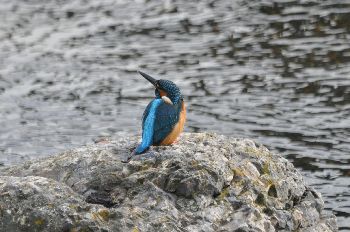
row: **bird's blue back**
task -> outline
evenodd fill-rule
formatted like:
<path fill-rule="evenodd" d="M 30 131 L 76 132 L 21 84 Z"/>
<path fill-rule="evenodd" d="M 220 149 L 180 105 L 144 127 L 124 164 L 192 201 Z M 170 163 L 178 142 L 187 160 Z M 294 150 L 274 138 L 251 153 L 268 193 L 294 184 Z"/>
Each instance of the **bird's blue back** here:
<path fill-rule="evenodd" d="M 161 143 L 171 132 L 176 124 L 179 120 L 181 109 L 181 104 L 182 102 L 175 105 L 167 104 L 161 98 L 156 98 L 150 102 L 146 108 L 143 115 L 142 126 L 143 133 L 142 134 L 142 141 L 140 145 L 136 149 L 136 153 L 140 154 L 146 150 L 149 146 L 153 145 L 157 145 Z"/>

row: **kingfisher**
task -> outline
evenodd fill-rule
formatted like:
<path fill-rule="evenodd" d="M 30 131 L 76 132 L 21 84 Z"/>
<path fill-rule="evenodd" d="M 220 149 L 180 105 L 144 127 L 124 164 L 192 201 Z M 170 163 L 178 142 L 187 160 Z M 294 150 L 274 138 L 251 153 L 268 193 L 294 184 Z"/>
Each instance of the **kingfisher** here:
<path fill-rule="evenodd" d="M 145 73 L 138 71 L 139 73 L 155 87 L 155 97 L 148 105 L 143 113 L 142 122 L 142 140 L 135 150 L 124 159 L 123 162 L 129 162 L 134 155 L 140 155 L 149 149 L 149 147 L 153 145 L 158 146 L 164 146 L 173 144 L 176 140 L 183 130 L 186 119 L 186 110 L 183 97 L 179 89 L 176 84 L 169 80 L 164 80 L 162 79 L 158 80 Z"/>

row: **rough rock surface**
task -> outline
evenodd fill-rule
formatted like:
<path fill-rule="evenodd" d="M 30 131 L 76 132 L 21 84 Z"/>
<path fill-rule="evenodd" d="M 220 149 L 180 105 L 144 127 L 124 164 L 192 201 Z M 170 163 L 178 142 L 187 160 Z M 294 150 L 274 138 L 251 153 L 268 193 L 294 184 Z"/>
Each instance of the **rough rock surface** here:
<path fill-rule="evenodd" d="M 323 214 L 323 203 L 321 195 L 305 185 L 299 172 L 286 159 L 270 152 L 264 147 L 246 139 L 235 139 L 208 133 L 194 134 L 184 133 L 176 145 L 165 147 L 153 147 L 145 154 L 137 157 L 127 164 L 119 161 L 135 147 L 140 137 L 121 138 L 113 141 L 103 140 L 96 144 L 68 151 L 53 157 L 29 162 L 0 170 L 0 231 L 178 231 L 337 231 L 335 216 Z"/>

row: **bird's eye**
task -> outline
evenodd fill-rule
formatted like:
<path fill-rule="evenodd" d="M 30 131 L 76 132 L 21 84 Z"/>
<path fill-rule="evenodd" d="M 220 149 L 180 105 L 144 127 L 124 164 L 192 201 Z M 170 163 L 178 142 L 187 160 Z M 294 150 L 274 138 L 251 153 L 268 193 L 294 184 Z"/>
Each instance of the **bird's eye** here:
<path fill-rule="evenodd" d="M 158 80 L 156 83 L 156 87 L 159 88 L 160 88 L 160 84 Z"/>

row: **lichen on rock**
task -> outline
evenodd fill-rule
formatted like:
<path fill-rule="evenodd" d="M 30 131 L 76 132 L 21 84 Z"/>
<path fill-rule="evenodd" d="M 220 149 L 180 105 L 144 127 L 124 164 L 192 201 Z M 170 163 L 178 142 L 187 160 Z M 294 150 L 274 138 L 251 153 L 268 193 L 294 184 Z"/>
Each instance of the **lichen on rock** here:
<path fill-rule="evenodd" d="M 337 231 L 335 217 L 331 215 L 324 215 L 322 198 L 317 192 L 305 184 L 301 175 L 287 160 L 248 139 L 236 139 L 210 133 L 184 133 L 176 145 L 164 147 L 153 147 L 145 154 L 136 157 L 127 165 L 120 160 L 133 149 L 140 137 L 123 137 L 115 140 L 71 150 L 55 156 L 0 169 L 0 231 L 296 231 Z"/>

